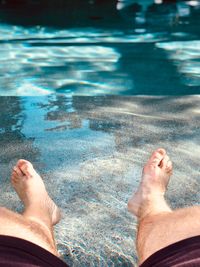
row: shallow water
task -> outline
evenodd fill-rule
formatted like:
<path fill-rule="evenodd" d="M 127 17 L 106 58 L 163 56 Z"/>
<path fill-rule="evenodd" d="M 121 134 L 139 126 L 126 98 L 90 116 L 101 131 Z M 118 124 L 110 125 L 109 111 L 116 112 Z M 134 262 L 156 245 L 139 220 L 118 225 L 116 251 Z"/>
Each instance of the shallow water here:
<path fill-rule="evenodd" d="M 1 187 L 0 204 L 17 211 L 21 211 L 22 207 L 10 184 L 9 178 L 12 167 L 20 157 L 31 161 L 42 176 L 50 194 L 62 210 L 63 219 L 56 227 L 56 238 L 59 250 L 63 256 L 64 260 L 72 266 L 136 266 L 137 261 L 134 243 L 136 230 L 136 220 L 127 212 L 126 203 L 133 190 L 137 188 L 140 178 L 141 170 L 151 151 L 160 146 L 165 147 L 173 161 L 175 170 L 169 188 L 167 198 L 174 207 L 199 203 L 199 155 L 200 101 L 198 96 L 177 97 L 126 97 L 118 96 L 90 97 L 51 95 L 38 97 L 0 97 L 1 110 L 0 119 L 1 123 L 0 130 L 0 153 Z"/>
<path fill-rule="evenodd" d="M 151 95 L 167 95 L 198 94 L 200 90 L 200 29 L 199 25 L 200 1 L 177 1 L 177 3 L 159 4 L 153 4 L 153 0 L 144 1 L 142 6 L 135 6 L 133 1 L 121 1 L 117 7 L 102 5 L 91 5 L 92 9 L 88 13 L 88 6 L 82 6 L 82 10 L 77 6 L 60 9 L 46 8 L 45 16 L 40 19 L 40 14 L 28 17 L 23 9 L 2 8 L 0 15 L 0 62 L 0 95 L 42 95 L 54 92 L 72 95 L 103 95 L 107 94 L 128 95 L 146 94 Z M 98 16 L 94 16 L 95 12 L 100 12 Z M 75 15 L 71 18 L 71 12 Z"/>

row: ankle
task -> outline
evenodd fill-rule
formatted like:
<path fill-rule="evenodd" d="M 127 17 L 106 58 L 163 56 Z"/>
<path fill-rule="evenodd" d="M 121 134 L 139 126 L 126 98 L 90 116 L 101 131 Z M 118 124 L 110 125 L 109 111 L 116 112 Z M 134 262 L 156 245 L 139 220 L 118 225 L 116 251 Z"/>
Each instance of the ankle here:
<path fill-rule="evenodd" d="M 24 218 L 33 223 L 34 224 L 38 224 L 44 227 L 49 229 L 52 228 L 52 220 L 50 216 L 48 215 L 50 214 L 45 213 L 45 214 L 41 212 L 41 213 L 36 212 L 32 211 L 31 212 L 29 211 L 24 211 L 24 213 L 22 214 Z"/>
<path fill-rule="evenodd" d="M 145 201 L 141 204 L 138 210 L 138 212 L 137 216 L 139 220 L 140 220 L 146 217 L 150 216 L 159 215 L 165 213 L 172 212 L 171 208 L 169 206 L 163 196 L 157 195 L 156 197 L 155 194 L 153 198 L 151 197 Z"/>

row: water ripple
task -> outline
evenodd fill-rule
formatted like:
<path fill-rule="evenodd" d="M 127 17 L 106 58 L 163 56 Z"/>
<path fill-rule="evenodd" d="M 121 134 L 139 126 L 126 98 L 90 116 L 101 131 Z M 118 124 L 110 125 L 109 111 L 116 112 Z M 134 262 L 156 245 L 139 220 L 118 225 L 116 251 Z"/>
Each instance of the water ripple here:
<path fill-rule="evenodd" d="M 97 28 L 90 27 L 65 29 L 42 26 L 27 27 L 4 24 L 0 23 L 0 27 L 1 31 L 0 36 L 0 58 L 1 62 L 0 71 L 0 80 L 1 84 L 0 95 L 38 95 L 49 94 L 53 92 L 70 94 L 87 95 L 126 94 L 168 94 L 197 93 L 199 82 L 199 67 L 197 63 L 199 56 L 199 45 L 198 41 L 189 41 L 196 36 L 196 32 L 190 31 L 181 31 L 180 27 L 170 32 L 167 28 L 161 27 L 155 31 L 148 29 L 147 25 L 139 24 L 132 28 L 121 29 Z M 159 77 L 153 78 L 155 73 L 159 73 Z M 166 73 L 171 75 L 166 80 Z M 168 53 L 160 53 L 161 49 Z M 165 89 L 161 86 L 165 82 Z M 156 25 L 160 23 L 155 19 Z M 191 87 L 196 88 L 191 91 Z M 157 4 L 156 8 L 161 7 Z"/>
<path fill-rule="evenodd" d="M 167 52 L 168 58 L 173 62 L 176 67 L 178 72 L 181 74 L 181 78 L 183 83 L 189 86 L 200 86 L 200 42 L 199 40 L 195 40 L 193 41 L 189 41 L 169 42 L 157 43 L 157 47 L 163 49 Z"/>

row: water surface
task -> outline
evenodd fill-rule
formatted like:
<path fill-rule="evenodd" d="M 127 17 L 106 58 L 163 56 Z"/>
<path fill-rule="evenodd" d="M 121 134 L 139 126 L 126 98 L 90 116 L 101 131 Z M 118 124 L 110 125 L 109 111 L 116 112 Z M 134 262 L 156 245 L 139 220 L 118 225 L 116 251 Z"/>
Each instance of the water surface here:
<path fill-rule="evenodd" d="M 130 1 L 121 1 L 117 5 L 116 1 L 109 1 L 100 5 L 97 1 L 92 4 L 87 1 L 81 6 L 78 0 L 70 8 L 67 4 L 61 8 L 57 5 L 48 7 L 44 5 L 38 15 L 27 16 L 28 9 L 33 14 L 33 6 L 17 7 L 3 5 L 0 13 L 0 59 L 1 63 L 0 70 L 0 95 L 42 95 L 55 92 L 73 95 L 103 95 L 107 94 L 122 95 L 139 95 L 143 94 L 154 95 L 167 95 L 198 94 L 200 89 L 200 48 L 200 29 L 199 25 L 200 9 L 200 1 L 176 1 L 168 3 L 154 3 L 150 0 L 141 4 Z M 35 4 L 34 8 L 40 8 Z"/>

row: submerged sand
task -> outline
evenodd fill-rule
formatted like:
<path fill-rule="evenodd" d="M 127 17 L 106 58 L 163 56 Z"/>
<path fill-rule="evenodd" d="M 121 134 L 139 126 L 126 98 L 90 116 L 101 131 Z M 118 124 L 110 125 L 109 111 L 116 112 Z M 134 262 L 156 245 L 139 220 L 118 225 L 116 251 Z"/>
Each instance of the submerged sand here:
<path fill-rule="evenodd" d="M 127 201 L 133 190 L 137 188 L 140 179 L 142 167 L 153 150 L 159 147 L 164 147 L 169 154 L 174 164 L 174 173 L 168 188 L 167 199 L 174 208 L 181 207 L 199 203 L 199 169 L 200 155 L 199 151 L 200 137 L 200 96 L 170 97 L 151 97 L 143 96 L 133 97 L 111 96 L 87 97 L 52 95 L 42 97 L 0 97 L 0 151 L 1 187 L 0 204 L 19 212 L 22 208 L 15 193 L 11 187 L 9 179 L 11 168 L 20 157 L 31 161 L 43 177 L 50 194 L 62 209 L 63 219 L 56 227 L 56 236 L 58 247 L 66 262 L 72 266 L 137 266 L 137 260 L 134 242 L 136 231 L 136 220 L 128 212 L 126 206 Z"/>

